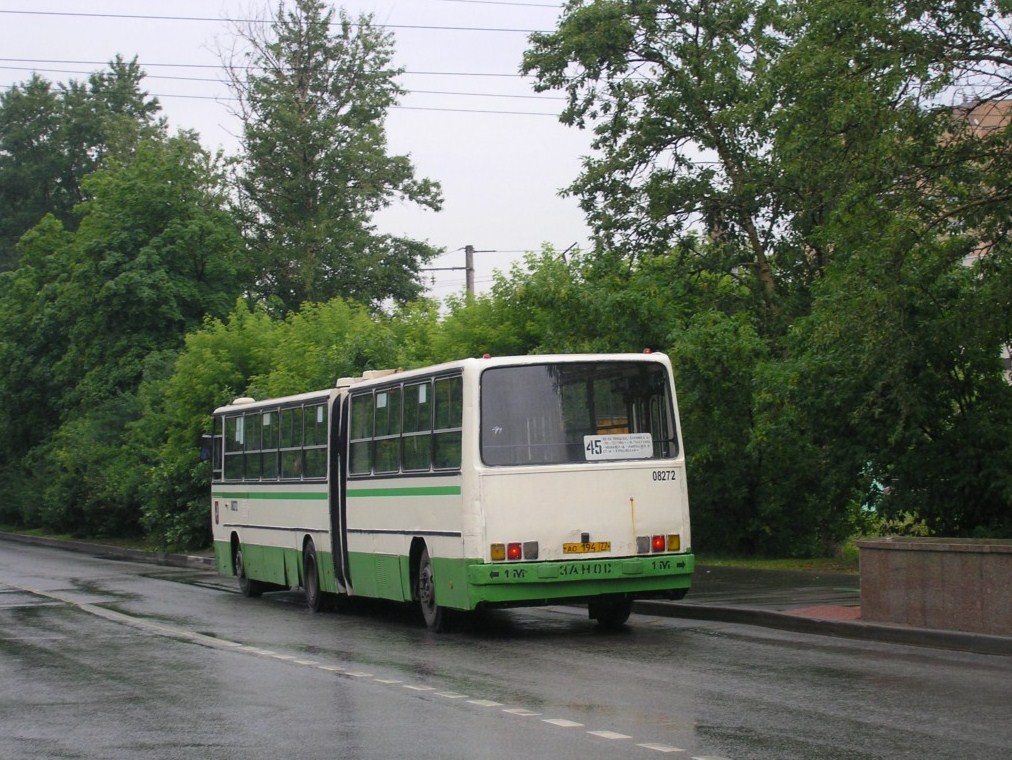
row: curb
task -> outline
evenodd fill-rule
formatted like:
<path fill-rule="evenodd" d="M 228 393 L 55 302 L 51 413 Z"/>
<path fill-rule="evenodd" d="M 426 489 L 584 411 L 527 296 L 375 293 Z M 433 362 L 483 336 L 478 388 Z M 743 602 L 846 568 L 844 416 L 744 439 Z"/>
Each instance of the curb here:
<path fill-rule="evenodd" d="M 0 532 L 0 540 L 59 549 L 72 552 L 91 554 L 97 557 L 126 560 L 143 563 L 186 568 L 214 569 L 215 565 L 214 558 L 209 556 L 189 555 L 139 550 L 96 543 L 55 539 L 4 532 Z"/>
<path fill-rule="evenodd" d="M 752 625 L 800 633 L 823 635 L 888 643 L 962 651 L 997 656 L 1012 656 L 1012 637 L 1007 637 L 959 631 L 925 629 L 859 621 L 845 621 L 810 618 L 777 611 L 745 607 L 727 607 L 643 600 L 634 603 L 634 610 L 643 614 L 699 620 Z"/>

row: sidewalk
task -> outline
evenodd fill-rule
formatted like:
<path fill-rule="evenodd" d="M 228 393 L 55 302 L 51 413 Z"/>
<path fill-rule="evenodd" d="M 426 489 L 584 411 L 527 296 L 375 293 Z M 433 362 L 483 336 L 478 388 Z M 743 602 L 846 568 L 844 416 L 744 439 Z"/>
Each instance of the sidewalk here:
<path fill-rule="evenodd" d="M 974 652 L 984 654 L 1012 656 L 1012 638 L 959 631 L 929 629 L 865 621 L 860 616 L 860 577 L 856 575 L 763 570 L 697 565 L 689 594 L 681 601 L 644 600 L 635 604 L 634 609 L 641 613 L 690 619 L 754 625 L 796 632 Z"/>
<path fill-rule="evenodd" d="M 643 614 L 759 626 L 802 633 L 824 635 L 891 643 L 967 651 L 983 654 L 1012 656 L 1012 637 L 994 636 L 956 631 L 935 630 L 861 621 L 859 575 L 763 570 L 697 565 L 689 594 L 682 601 L 644 600 L 634 604 L 634 610 Z M 45 546 L 106 557 L 180 567 L 214 569 L 213 556 L 208 552 L 185 554 L 147 552 L 88 542 L 66 541 L 0 532 L 0 540 Z"/>

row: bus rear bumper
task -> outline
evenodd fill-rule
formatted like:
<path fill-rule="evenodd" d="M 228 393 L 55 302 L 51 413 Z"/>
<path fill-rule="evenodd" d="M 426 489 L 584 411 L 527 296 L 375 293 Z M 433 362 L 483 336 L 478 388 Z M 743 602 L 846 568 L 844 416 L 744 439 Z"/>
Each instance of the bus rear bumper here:
<path fill-rule="evenodd" d="M 471 607 L 496 606 L 519 606 L 557 602 L 585 601 L 607 595 L 631 598 L 682 598 L 689 588 L 694 567 L 694 555 L 687 553 L 549 562 L 532 562 L 472 564 L 467 567 Z"/>

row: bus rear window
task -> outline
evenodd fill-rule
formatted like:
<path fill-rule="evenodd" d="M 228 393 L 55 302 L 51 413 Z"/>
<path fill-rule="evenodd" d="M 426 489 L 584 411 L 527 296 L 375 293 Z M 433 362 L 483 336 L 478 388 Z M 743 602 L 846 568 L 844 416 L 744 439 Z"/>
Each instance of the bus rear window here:
<path fill-rule="evenodd" d="M 678 454 L 669 381 L 663 365 L 639 362 L 585 362 L 489 368 L 482 373 L 480 434 L 482 461 L 487 465 L 504 466 L 577 463 L 615 459 L 669 458 Z"/>

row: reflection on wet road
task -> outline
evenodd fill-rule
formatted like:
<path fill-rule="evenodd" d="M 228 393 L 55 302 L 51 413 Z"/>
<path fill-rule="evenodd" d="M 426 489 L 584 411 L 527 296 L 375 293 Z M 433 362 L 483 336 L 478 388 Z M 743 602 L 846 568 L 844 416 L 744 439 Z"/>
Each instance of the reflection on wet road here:
<path fill-rule="evenodd" d="M 731 625 L 635 616 L 625 631 L 602 635 L 581 610 L 563 607 L 490 613 L 460 624 L 454 633 L 433 636 L 403 605 L 359 604 L 346 614 L 311 615 L 297 593 L 277 593 L 255 600 L 240 597 L 227 580 L 199 571 L 160 568 L 0 543 L 0 757 L 274 758 L 291 752 L 307 758 L 503 758 L 649 758 L 661 755 L 688 758 L 1004 758 L 1012 741 L 1008 718 L 1012 664 L 1005 658 L 840 640 Z"/>

